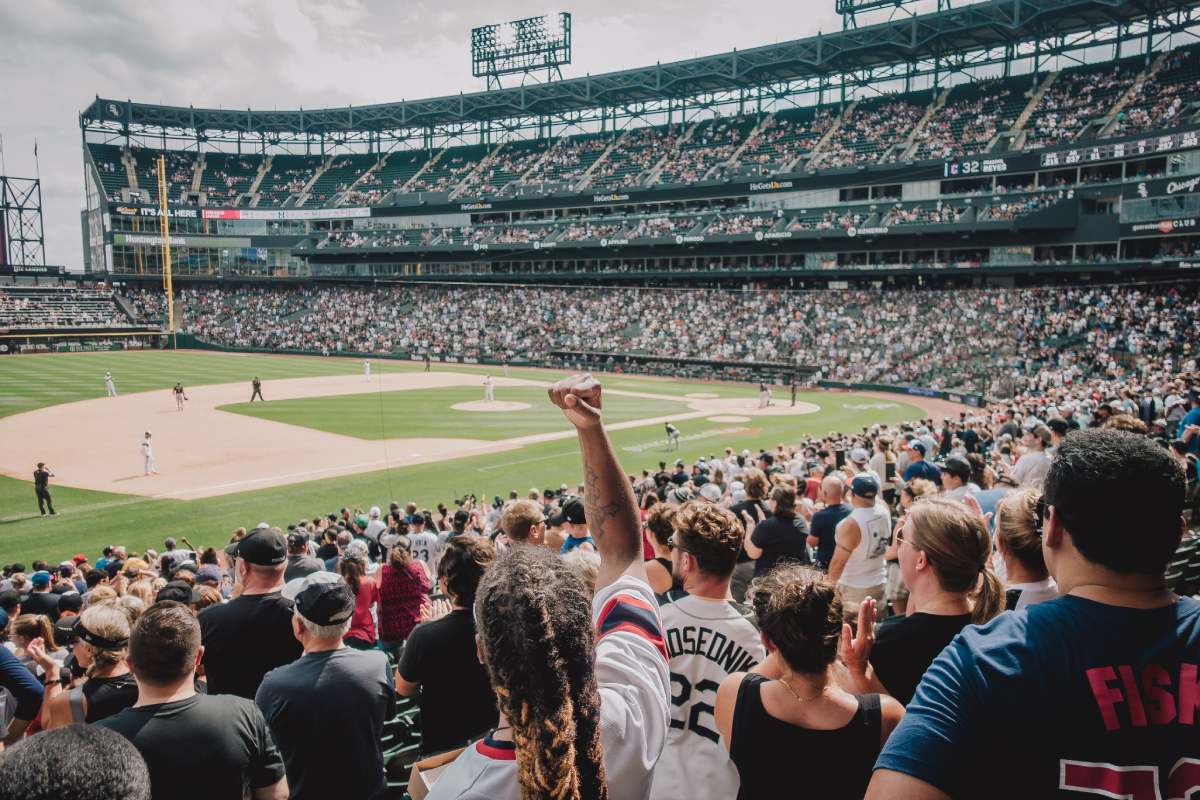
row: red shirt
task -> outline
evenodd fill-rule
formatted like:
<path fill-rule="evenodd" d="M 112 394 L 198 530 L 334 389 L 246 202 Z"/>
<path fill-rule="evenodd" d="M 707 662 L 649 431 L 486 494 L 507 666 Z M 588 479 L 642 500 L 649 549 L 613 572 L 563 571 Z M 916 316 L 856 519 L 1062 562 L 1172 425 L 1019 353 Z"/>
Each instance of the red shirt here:
<path fill-rule="evenodd" d="M 346 638 L 354 638 L 374 644 L 377 639 L 374 621 L 371 614 L 371 606 L 378 603 L 380 599 L 380 591 L 378 586 L 372 578 L 363 576 L 360 580 L 351 627 Z"/>
<path fill-rule="evenodd" d="M 419 623 L 422 605 L 430 590 L 430 580 L 421 562 L 413 558 L 404 570 L 385 564 L 380 571 L 380 600 L 379 613 L 380 635 L 385 642 L 396 642 L 406 640 L 414 627 Z"/>

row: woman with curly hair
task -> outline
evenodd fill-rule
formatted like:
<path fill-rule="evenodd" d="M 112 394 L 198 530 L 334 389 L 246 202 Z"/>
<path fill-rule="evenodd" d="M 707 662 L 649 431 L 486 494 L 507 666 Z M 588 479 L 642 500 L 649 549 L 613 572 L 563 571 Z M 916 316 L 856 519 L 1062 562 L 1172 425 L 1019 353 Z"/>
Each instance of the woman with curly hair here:
<path fill-rule="evenodd" d="M 903 715 L 903 707 L 893 699 L 876 693 L 853 694 L 839 687 L 832 676 L 842 627 L 842 604 L 836 585 L 825 574 L 807 567 L 785 563 L 753 581 L 746 597 L 753 605 L 767 652 L 777 654 L 782 674 L 775 680 L 761 674 L 741 672 L 728 675 L 717 690 L 715 722 L 742 780 L 737 800 L 780 797 L 780 787 L 796 779 L 795 757 L 802 752 L 805 761 L 825 767 L 803 771 L 804 794 L 821 798 L 861 798 L 868 784 L 877 753 Z"/>
<path fill-rule="evenodd" d="M 601 389 L 589 375 L 556 383 L 549 394 L 577 429 L 584 462 L 586 516 L 601 559 L 594 600 L 579 573 L 546 549 L 513 547 L 487 569 L 474 602 L 480 660 L 486 665 L 500 710 L 499 726 L 456 758 L 431 789 L 429 800 L 484 797 L 511 800 L 619 800 L 648 797 L 655 765 L 664 746 L 669 722 L 669 685 L 666 648 L 653 594 L 646 581 L 636 503 L 600 420 Z"/>

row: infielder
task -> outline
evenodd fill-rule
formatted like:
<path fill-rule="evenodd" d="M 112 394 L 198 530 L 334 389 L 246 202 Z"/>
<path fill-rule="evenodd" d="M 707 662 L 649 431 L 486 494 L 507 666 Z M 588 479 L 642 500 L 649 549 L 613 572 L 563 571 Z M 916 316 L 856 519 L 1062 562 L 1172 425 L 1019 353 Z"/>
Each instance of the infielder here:
<path fill-rule="evenodd" d="M 364 361 L 364 371 L 365 379 L 369 381 L 371 377 L 371 363 L 368 361 Z"/>
<path fill-rule="evenodd" d="M 490 402 L 494 401 L 494 385 L 492 377 L 490 375 L 486 375 L 483 382 L 483 385 L 485 389 L 485 401 Z"/>
<path fill-rule="evenodd" d="M 677 450 L 679 446 L 679 429 L 668 421 L 665 425 L 666 437 L 667 435 L 668 450 Z"/>
<path fill-rule="evenodd" d="M 430 372 L 431 368 L 431 359 L 428 353 L 424 354 L 424 372 Z"/>
<path fill-rule="evenodd" d="M 115 388 L 114 380 L 111 372 L 106 371 L 104 375 L 104 380 L 107 397 L 117 397 L 117 392 Z"/>
<path fill-rule="evenodd" d="M 261 392 L 261 382 L 258 376 L 255 376 L 252 381 L 252 387 L 253 393 L 250 402 L 253 402 L 256 397 L 264 402 L 266 401 Z"/>
<path fill-rule="evenodd" d="M 184 410 L 184 401 L 188 400 L 184 388 L 178 381 L 172 391 L 176 401 L 178 411 Z"/>
<path fill-rule="evenodd" d="M 156 466 L 151 441 L 151 433 L 147 431 L 141 444 L 141 448 L 144 464 L 144 473 L 146 476 L 157 475 Z"/>

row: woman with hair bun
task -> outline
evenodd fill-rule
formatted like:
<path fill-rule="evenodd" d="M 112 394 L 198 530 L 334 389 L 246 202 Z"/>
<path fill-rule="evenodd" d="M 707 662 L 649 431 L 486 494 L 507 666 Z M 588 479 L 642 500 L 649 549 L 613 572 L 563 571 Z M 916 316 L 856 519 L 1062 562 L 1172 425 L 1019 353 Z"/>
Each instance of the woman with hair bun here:
<path fill-rule="evenodd" d="M 906 705 L 910 701 L 926 669 L 947 644 L 967 625 L 987 622 L 1003 610 L 1003 584 L 991 569 L 992 541 L 980 516 L 960 502 L 938 498 L 924 498 L 913 504 L 902 529 L 896 535 L 899 542 L 898 556 L 904 582 L 911 590 L 906 616 L 889 618 L 875 628 L 874 602 L 864 603 L 860 609 L 857 635 L 851 640 L 849 625 L 843 631 L 843 658 L 848 668 L 848 679 L 855 691 L 884 691 Z"/>
<path fill-rule="evenodd" d="M 742 780 L 737 800 L 780 797 L 780 787 L 796 779 L 795 760 L 800 753 L 806 762 L 824 766 L 803 772 L 804 794 L 824 800 L 863 797 L 879 750 L 903 715 L 901 704 L 877 693 L 853 694 L 837 685 L 833 673 L 842 626 L 842 603 L 835 584 L 822 572 L 786 562 L 751 583 L 746 599 L 753 604 L 767 653 L 775 655 L 782 673 L 773 680 L 762 674 L 741 672 L 729 675 L 719 686 L 715 707 L 716 725 Z"/>

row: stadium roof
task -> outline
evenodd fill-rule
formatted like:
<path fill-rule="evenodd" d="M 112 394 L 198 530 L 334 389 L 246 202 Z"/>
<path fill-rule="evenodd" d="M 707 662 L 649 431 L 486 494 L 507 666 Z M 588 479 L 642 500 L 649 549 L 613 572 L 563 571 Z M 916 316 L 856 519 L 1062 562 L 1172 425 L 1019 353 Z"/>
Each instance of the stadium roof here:
<path fill-rule="evenodd" d="M 966 52 L 987 50 L 1050 37 L 1058 37 L 1179 14 L 1192 21 L 1196 0 L 993 0 L 950 10 L 754 48 L 640 68 L 540 84 L 411 101 L 342 108 L 283 110 L 203 109 L 97 98 L 81 113 L 81 125 L 100 124 L 186 130 L 252 133 L 323 134 L 424 128 L 554 114 L 664 99 L 692 97 L 703 93 L 757 88 L 772 83 L 827 77 Z"/>

